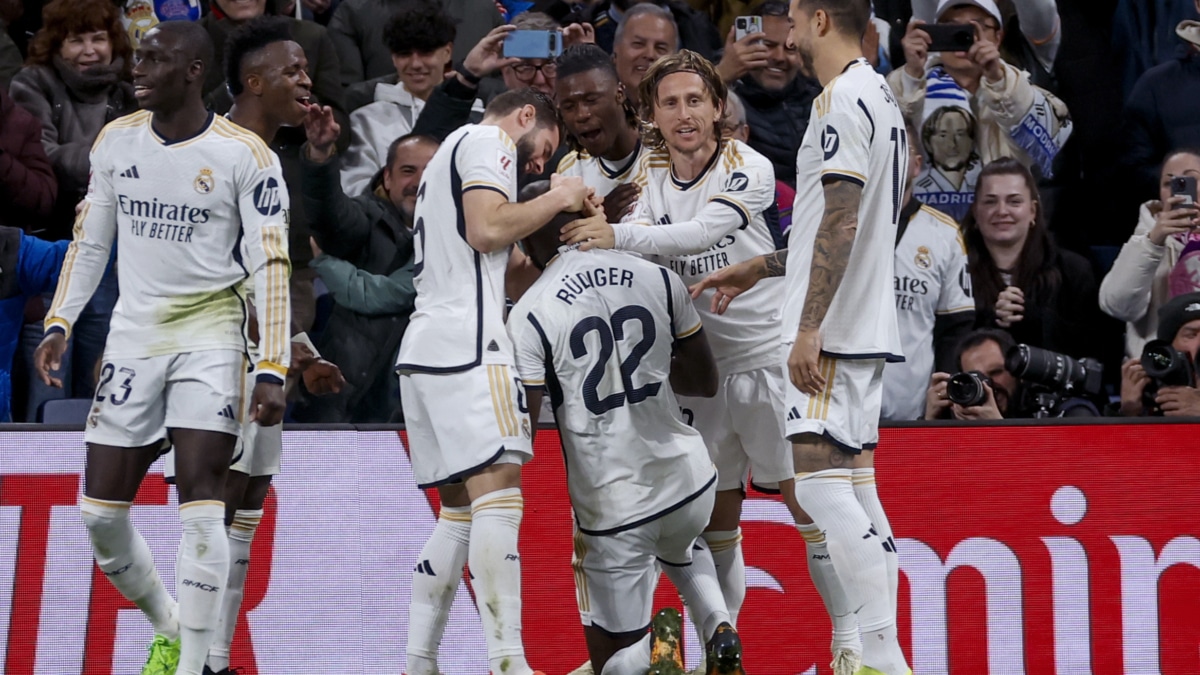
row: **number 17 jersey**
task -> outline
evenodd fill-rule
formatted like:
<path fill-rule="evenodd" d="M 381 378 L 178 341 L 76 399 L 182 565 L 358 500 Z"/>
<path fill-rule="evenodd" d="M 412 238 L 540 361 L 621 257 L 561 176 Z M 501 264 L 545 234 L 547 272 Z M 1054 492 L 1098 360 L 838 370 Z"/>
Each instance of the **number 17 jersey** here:
<path fill-rule="evenodd" d="M 700 434 L 681 420 L 679 407 L 669 382 L 673 343 L 701 330 L 700 318 L 681 279 L 669 270 L 631 255 L 604 250 L 584 252 L 573 250 L 558 255 L 513 309 L 508 324 L 514 343 L 517 369 L 526 386 L 544 386 L 553 402 L 564 451 L 569 493 L 581 532 L 599 536 L 617 533 L 655 519 L 700 495 L 717 476 Z"/>

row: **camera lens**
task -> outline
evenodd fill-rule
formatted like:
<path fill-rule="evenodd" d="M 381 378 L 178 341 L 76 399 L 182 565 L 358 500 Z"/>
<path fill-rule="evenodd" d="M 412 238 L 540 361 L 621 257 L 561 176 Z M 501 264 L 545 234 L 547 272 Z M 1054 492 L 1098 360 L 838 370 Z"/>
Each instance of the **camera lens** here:
<path fill-rule="evenodd" d="M 977 406 L 985 402 L 988 396 L 984 387 L 985 377 L 980 373 L 971 371 L 957 374 L 951 377 L 947 385 L 947 398 L 952 402 L 964 407 L 970 407 Z"/>

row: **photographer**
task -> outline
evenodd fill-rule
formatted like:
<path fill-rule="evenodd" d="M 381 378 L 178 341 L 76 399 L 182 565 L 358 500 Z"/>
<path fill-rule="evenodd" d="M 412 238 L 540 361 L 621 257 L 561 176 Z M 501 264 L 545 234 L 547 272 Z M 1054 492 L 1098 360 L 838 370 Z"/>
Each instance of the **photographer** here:
<path fill-rule="evenodd" d="M 1130 358 L 1121 368 L 1121 398 L 1119 406 L 1114 412 L 1122 416 L 1137 416 L 1160 415 L 1170 417 L 1200 417 L 1200 389 L 1198 389 L 1194 364 L 1200 351 L 1200 293 L 1189 293 L 1174 298 L 1159 310 L 1157 336 L 1159 340 L 1148 342 L 1141 358 Z"/>
<path fill-rule="evenodd" d="M 940 372 L 933 374 L 927 394 L 925 419 L 992 420 L 1019 418 L 1080 417 L 1099 416 L 1099 410 L 1091 400 L 1102 394 L 1101 369 L 1098 363 L 1088 359 L 1078 360 L 1049 351 L 1016 344 L 1008 332 L 992 329 L 981 329 L 968 334 L 960 344 L 956 361 L 960 371 L 956 375 Z"/>

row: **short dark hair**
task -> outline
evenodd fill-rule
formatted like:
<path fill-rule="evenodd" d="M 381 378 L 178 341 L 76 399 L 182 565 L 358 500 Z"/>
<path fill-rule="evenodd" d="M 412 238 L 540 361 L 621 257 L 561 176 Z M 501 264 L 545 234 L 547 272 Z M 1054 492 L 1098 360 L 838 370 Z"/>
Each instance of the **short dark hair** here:
<path fill-rule="evenodd" d="M 961 360 L 966 351 L 980 346 L 988 342 L 995 342 L 999 347 L 1002 355 L 1006 356 L 1009 350 L 1016 345 L 1016 341 L 1008 332 L 998 329 L 985 328 L 974 330 L 963 337 L 959 342 L 956 348 L 954 363 L 957 369 L 962 369 Z"/>
<path fill-rule="evenodd" d="M 503 117 L 527 105 L 534 106 L 537 127 L 557 129 L 562 134 L 561 121 L 556 108 L 552 100 L 544 94 L 534 89 L 526 87 L 507 91 L 497 96 L 490 101 L 485 110 L 485 117 Z"/>
<path fill-rule="evenodd" d="M 789 13 L 789 8 L 787 3 L 780 0 L 766 0 L 752 9 L 749 15 L 763 17 L 767 16 L 782 17 L 788 17 Z"/>
<path fill-rule="evenodd" d="M 164 34 L 174 34 L 179 40 L 184 54 L 193 61 L 199 61 L 203 64 L 205 73 L 215 66 L 215 51 L 212 39 L 208 32 L 199 22 L 183 21 L 165 21 L 156 25 L 152 30 L 157 30 Z"/>
<path fill-rule="evenodd" d="M 415 0 L 405 4 L 389 18 L 384 28 L 383 41 L 390 53 L 399 55 L 415 52 L 431 52 L 453 42 L 456 37 L 457 20 L 450 16 L 438 3 L 425 0 Z"/>
<path fill-rule="evenodd" d="M 429 143 L 436 147 L 440 145 L 439 141 L 432 137 L 424 134 L 413 133 L 409 133 L 399 137 L 392 142 L 389 146 L 386 157 L 385 169 L 390 169 L 395 161 L 399 148 L 406 143 L 410 142 Z"/>
<path fill-rule="evenodd" d="M 272 44 L 292 40 L 287 18 L 265 15 L 257 17 L 234 29 L 231 33 L 225 45 L 225 78 L 231 95 L 236 97 L 242 94 L 244 87 L 242 80 L 243 65 L 246 59 Z"/>
<path fill-rule="evenodd" d="M 811 13 L 817 10 L 823 10 L 832 18 L 835 28 L 842 34 L 860 38 L 865 34 L 871 15 L 871 5 L 870 0 L 794 0 L 801 10 Z"/>
<path fill-rule="evenodd" d="M 619 82 L 619 78 L 612 57 L 594 43 L 585 43 L 569 47 L 554 60 L 557 68 L 556 77 L 560 79 L 581 73 L 596 70 L 601 70 L 610 75 Z"/>

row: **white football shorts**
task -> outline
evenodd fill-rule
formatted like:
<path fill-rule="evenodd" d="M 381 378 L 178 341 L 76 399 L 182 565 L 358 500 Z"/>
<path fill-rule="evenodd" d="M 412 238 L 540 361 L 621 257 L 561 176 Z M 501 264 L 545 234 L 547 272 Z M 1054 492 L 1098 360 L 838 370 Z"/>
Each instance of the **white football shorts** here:
<path fill-rule="evenodd" d="M 404 372 L 399 375 L 401 397 L 414 476 L 419 487 L 426 488 L 457 482 L 495 463 L 512 463 L 522 465 L 532 459 L 532 430 L 522 383 L 510 365 L 486 364 L 465 371 L 443 374 Z"/>
<path fill-rule="evenodd" d="M 660 573 L 658 564 L 684 566 L 692 564 L 692 546 L 708 524 L 715 499 L 715 486 L 711 486 L 688 502 L 662 517 L 614 534 L 597 536 L 575 531 L 573 562 L 578 605 L 583 625 L 596 627 L 607 633 L 617 634 L 648 630 L 652 615 L 654 595 Z"/>
<path fill-rule="evenodd" d="M 785 394 L 786 412 L 785 430 L 789 440 L 802 433 L 814 433 L 834 442 L 843 450 L 852 454 L 874 449 L 878 443 L 880 412 L 882 407 L 884 359 L 836 359 L 821 355 L 818 362 L 819 372 L 825 377 L 826 385 L 823 391 L 816 396 L 810 397 L 799 390 L 788 380 Z M 787 344 L 785 354 L 790 352 L 792 344 Z"/>
<path fill-rule="evenodd" d="M 167 439 L 167 429 L 175 428 L 213 431 L 238 436 L 247 413 L 243 395 L 248 374 L 246 358 L 241 351 L 220 349 L 143 358 L 104 358 L 96 394 L 86 422 L 85 442 L 120 447 L 141 447 Z"/>
<path fill-rule="evenodd" d="M 718 472 L 717 491 L 745 489 L 748 469 L 754 485 L 774 490 L 779 481 L 791 479 L 795 473 L 790 445 L 786 439 L 779 411 L 783 408 L 784 383 L 782 372 L 777 368 L 761 368 L 720 377 L 717 394 L 713 398 L 679 397 L 685 420 L 700 432 Z"/>

